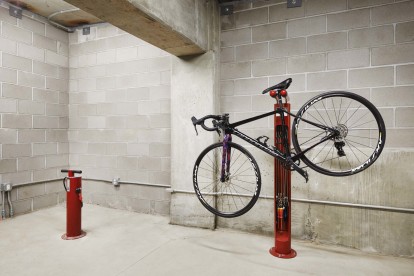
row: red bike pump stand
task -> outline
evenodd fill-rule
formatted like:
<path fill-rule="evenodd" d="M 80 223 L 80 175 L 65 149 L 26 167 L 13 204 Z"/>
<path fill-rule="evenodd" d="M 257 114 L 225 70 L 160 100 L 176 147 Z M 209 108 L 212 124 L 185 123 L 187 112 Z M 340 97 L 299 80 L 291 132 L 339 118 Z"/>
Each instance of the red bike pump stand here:
<path fill-rule="evenodd" d="M 75 173 L 80 174 L 83 172 L 79 170 L 66 170 L 62 169 L 61 172 L 63 173 L 67 172 L 68 176 L 63 179 L 63 184 L 66 191 L 67 201 L 67 208 L 66 233 L 62 235 L 62 239 L 67 240 L 79 239 L 85 236 L 87 233 L 81 230 L 81 209 L 83 205 L 82 196 L 82 189 L 81 176 L 75 176 Z"/>
<path fill-rule="evenodd" d="M 274 182 L 274 223 L 275 245 L 269 251 L 273 256 L 281 258 L 293 258 L 297 255 L 295 250 L 291 249 L 291 171 L 286 169 L 281 162 L 275 158 L 275 163 L 274 167 L 275 171 Z M 276 114 L 274 119 L 275 127 L 274 131 L 275 145 L 280 151 L 284 152 L 285 150 L 282 143 L 282 137 L 283 133 L 287 133 L 288 137 L 288 147 L 290 148 L 290 138 L 291 133 L 290 120 L 290 116 L 284 116 L 285 132 L 282 131 L 282 119 L 280 114 Z M 286 110 L 290 112 L 290 103 L 282 104 Z M 275 110 L 279 107 L 279 103 L 274 105 Z"/>

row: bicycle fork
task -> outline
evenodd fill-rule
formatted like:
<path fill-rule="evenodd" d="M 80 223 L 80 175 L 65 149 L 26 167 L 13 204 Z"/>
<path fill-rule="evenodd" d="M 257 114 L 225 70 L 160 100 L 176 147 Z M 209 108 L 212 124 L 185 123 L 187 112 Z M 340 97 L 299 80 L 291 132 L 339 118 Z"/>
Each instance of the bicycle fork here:
<path fill-rule="evenodd" d="M 230 168 L 231 152 L 231 148 L 229 144 L 232 140 L 231 134 L 225 134 L 224 136 L 223 143 L 222 160 L 221 169 L 220 182 L 224 182 L 228 180 L 230 175 Z"/>

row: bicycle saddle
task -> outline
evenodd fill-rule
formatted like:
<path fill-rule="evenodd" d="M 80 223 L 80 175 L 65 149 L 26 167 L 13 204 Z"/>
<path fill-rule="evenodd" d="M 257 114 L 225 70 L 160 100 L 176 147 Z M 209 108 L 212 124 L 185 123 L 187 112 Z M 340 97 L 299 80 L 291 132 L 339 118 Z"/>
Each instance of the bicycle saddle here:
<path fill-rule="evenodd" d="M 292 78 L 289 78 L 273 86 L 266 89 L 261 93 L 264 94 L 272 90 L 280 90 L 287 89 L 290 85 L 292 82 Z"/>

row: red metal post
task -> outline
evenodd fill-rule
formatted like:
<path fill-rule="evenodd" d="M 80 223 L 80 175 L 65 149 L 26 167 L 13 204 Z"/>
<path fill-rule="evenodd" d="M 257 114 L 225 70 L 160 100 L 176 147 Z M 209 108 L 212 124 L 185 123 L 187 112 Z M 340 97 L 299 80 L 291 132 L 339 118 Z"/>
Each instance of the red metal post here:
<path fill-rule="evenodd" d="M 296 251 L 291 248 L 291 171 L 287 170 L 279 160 L 275 159 L 274 193 L 274 222 L 275 244 L 269 251 L 273 256 L 281 258 L 294 258 L 296 255 Z M 275 145 L 280 151 L 284 151 L 283 145 L 281 139 L 281 135 L 282 131 L 287 131 L 289 147 L 290 147 L 290 116 L 284 116 L 285 125 L 288 129 L 282 130 L 282 118 L 277 114 L 274 121 L 275 125 L 274 135 L 275 139 Z M 290 113 L 290 104 L 285 102 L 284 106 Z M 279 105 L 275 103 L 275 109 L 279 107 Z"/>
<path fill-rule="evenodd" d="M 83 204 L 82 199 L 82 185 L 80 176 L 75 176 L 73 170 L 68 170 L 68 177 L 63 181 L 66 181 L 66 190 L 67 200 L 66 205 L 67 205 L 66 228 L 66 233 L 62 235 L 62 239 L 69 240 L 78 239 L 84 237 L 87 233 L 81 230 L 81 209 Z"/>

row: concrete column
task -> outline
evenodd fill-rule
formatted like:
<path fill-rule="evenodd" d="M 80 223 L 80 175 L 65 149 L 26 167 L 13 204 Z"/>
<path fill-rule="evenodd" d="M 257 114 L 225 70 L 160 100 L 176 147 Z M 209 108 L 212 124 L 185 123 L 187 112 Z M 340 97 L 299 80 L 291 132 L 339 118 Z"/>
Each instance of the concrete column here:
<path fill-rule="evenodd" d="M 209 1 L 205 3 L 209 16 L 208 26 L 209 48 L 205 54 L 190 58 L 173 58 L 171 80 L 171 152 L 171 184 L 173 189 L 193 191 L 192 172 L 195 161 L 201 151 L 209 145 L 218 140 L 217 134 L 204 131 L 199 127 L 199 133 L 197 137 L 191 122 L 191 116 L 201 117 L 210 114 L 219 114 L 218 86 L 219 82 L 218 68 L 219 60 L 219 22 L 218 7 L 216 1 Z M 178 193 L 172 194 L 170 215 L 172 224 L 177 224 L 210 228 L 215 228 L 214 216 L 204 209 L 194 194 Z"/>

